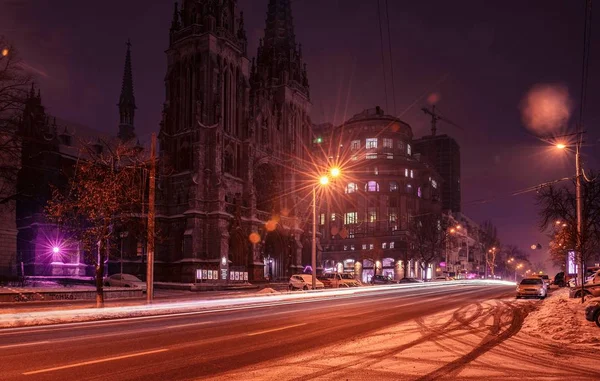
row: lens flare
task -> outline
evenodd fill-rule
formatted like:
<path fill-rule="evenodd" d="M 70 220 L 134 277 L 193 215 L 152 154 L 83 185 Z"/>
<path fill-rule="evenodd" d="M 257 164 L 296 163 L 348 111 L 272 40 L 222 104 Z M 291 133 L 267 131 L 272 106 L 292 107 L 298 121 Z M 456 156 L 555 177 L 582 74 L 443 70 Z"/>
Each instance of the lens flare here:
<path fill-rule="evenodd" d="M 323 185 L 327 185 L 329 182 L 329 178 L 326 176 L 322 176 L 319 180 L 320 184 Z"/>
<path fill-rule="evenodd" d="M 340 169 L 336 167 L 335 167 L 331 169 L 331 175 L 334 177 L 338 177 L 340 174 Z"/>
<path fill-rule="evenodd" d="M 256 244 L 260 242 L 261 238 L 259 234 L 254 232 L 249 235 L 249 241 L 254 244 Z"/>

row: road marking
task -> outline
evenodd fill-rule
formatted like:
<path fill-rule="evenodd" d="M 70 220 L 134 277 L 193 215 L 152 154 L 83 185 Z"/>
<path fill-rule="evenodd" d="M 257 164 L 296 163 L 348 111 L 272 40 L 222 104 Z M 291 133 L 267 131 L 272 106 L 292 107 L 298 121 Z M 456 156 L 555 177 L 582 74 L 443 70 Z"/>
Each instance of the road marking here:
<path fill-rule="evenodd" d="M 267 330 L 260 331 L 252 333 L 247 334 L 247 336 L 252 336 L 259 335 L 267 333 L 279 331 L 296 327 L 302 326 L 308 324 L 306 323 L 299 323 L 301 324 L 297 324 L 283 327 Z"/>
<path fill-rule="evenodd" d="M 161 349 L 157 350 L 143 352 L 126 355 L 114 357 L 88 361 L 72 364 L 51 368 L 49 368 L 33 371 L 23 373 L 23 375 L 30 375 L 49 372 L 71 368 L 100 363 L 111 361 L 141 356 L 151 354 L 159 353 L 164 352 L 169 350 L 167 349 Z"/>
<path fill-rule="evenodd" d="M 207 324 L 214 323 L 214 321 L 205 321 L 207 322 L 203 322 L 193 323 L 183 324 L 167 326 L 166 328 L 169 329 L 184 327 L 192 326 L 203 325 Z"/>
<path fill-rule="evenodd" d="M 16 347 L 29 346 L 33 345 L 50 343 L 50 341 L 40 341 L 36 342 L 32 342 L 28 343 L 16 344 L 0 346 L 0 349 L 14 348 Z"/>

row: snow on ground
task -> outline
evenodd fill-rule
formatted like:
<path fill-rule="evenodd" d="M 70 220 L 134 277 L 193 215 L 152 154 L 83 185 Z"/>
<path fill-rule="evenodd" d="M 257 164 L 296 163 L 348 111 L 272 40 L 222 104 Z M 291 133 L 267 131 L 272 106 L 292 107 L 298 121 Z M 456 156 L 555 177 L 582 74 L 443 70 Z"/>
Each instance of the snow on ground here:
<path fill-rule="evenodd" d="M 262 289 L 261 290 L 256 292 L 256 294 L 279 294 L 282 292 L 277 291 L 272 288 L 268 287 Z"/>
<path fill-rule="evenodd" d="M 534 337 L 569 344 L 575 344 L 592 345 L 597 347 L 600 342 L 600 329 L 592 322 L 586 321 L 584 311 L 590 300 L 582 305 L 579 298 L 569 298 L 569 288 L 562 288 L 556 290 L 549 295 L 544 302 L 539 304 L 539 308 L 530 313 L 523 326 L 522 331 Z"/>
<path fill-rule="evenodd" d="M 523 320 L 538 319 L 540 314 L 526 316 L 529 312 L 546 301 L 518 300 L 511 299 L 491 300 L 383 327 L 363 336 L 306 351 L 301 349 L 293 356 L 272 359 L 267 363 L 252 365 L 210 379 L 215 380 L 243 379 L 248 380 L 433 380 L 443 379 L 456 380 L 575 380 L 600 379 L 600 351 L 591 347 L 572 346 L 534 337 L 520 330 Z M 552 308 L 552 298 L 548 308 L 542 307 L 541 311 Z"/>

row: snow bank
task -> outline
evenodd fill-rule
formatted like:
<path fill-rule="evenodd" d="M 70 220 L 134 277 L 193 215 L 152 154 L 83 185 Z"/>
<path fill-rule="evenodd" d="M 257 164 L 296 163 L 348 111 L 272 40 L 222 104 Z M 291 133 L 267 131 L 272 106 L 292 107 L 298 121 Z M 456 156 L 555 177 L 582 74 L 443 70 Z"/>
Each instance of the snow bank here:
<path fill-rule="evenodd" d="M 568 344 L 572 344 L 597 345 L 600 341 L 600 329 L 592 322 L 585 320 L 584 309 L 590 302 L 589 300 L 582 305 L 579 299 L 569 299 L 569 288 L 563 288 L 553 292 L 543 302 L 539 303 L 539 308 L 528 315 L 522 327 L 521 331 L 535 337 L 552 340 Z"/>
<path fill-rule="evenodd" d="M 273 289 L 274 288 L 267 287 L 266 288 L 259 290 L 261 291 L 256 292 L 256 294 L 280 294 L 280 292 Z"/>

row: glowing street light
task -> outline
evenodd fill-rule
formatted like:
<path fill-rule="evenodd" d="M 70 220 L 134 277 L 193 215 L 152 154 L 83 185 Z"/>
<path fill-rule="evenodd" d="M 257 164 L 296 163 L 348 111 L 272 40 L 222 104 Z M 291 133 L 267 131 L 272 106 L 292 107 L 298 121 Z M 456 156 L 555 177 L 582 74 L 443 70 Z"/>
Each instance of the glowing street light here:
<path fill-rule="evenodd" d="M 312 189 L 313 203 L 313 217 L 311 254 L 312 276 L 312 290 L 316 289 L 316 274 L 317 270 L 316 255 L 316 221 L 317 217 L 316 204 L 316 190 L 317 184 L 315 184 Z M 327 186 L 329 183 L 329 176 L 324 175 L 319 178 L 318 183 L 322 186 Z M 341 174 L 341 170 L 338 167 L 334 167 L 329 170 L 329 172 L 333 178 L 337 177 Z"/>
<path fill-rule="evenodd" d="M 1 52 L 2 57 L 4 57 L 8 56 L 9 52 L 9 49 L 7 48 L 3 48 Z"/>
<path fill-rule="evenodd" d="M 557 143 L 555 147 L 558 149 L 562 149 L 561 150 L 566 148 L 566 145 L 562 143 Z"/>
<path fill-rule="evenodd" d="M 54 254 L 58 254 L 60 252 L 60 248 L 58 246 L 54 246 L 52 249 L 52 251 Z"/>

